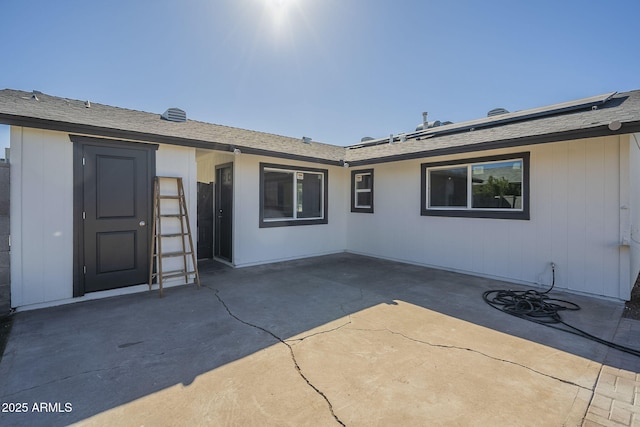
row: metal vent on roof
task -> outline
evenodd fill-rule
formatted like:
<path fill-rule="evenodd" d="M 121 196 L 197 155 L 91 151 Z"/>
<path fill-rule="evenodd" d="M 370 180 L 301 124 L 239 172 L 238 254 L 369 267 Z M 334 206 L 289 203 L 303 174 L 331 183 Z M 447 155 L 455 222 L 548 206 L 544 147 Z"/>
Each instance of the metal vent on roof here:
<path fill-rule="evenodd" d="M 176 122 L 186 122 L 186 112 L 178 108 L 169 108 L 163 113 L 161 117 L 166 120 Z"/>
<path fill-rule="evenodd" d="M 510 112 L 504 108 L 500 107 L 490 110 L 487 114 L 487 117 L 492 117 L 497 115 L 506 114 Z"/>
<path fill-rule="evenodd" d="M 446 121 L 434 120 L 436 121 L 432 121 L 424 123 L 419 124 L 416 128 L 416 131 L 420 131 L 437 127 L 443 126 L 454 123 L 450 121 Z"/>

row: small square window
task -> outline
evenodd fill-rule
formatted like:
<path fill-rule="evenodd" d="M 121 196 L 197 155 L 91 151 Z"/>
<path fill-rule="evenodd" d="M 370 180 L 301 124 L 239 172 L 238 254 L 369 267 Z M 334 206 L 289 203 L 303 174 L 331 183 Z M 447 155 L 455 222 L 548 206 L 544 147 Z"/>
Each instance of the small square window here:
<path fill-rule="evenodd" d="M 356 170 L 351 172 L 351 212 L 373 213 L 373 169 L 369 169 L 365 170 Z"/>

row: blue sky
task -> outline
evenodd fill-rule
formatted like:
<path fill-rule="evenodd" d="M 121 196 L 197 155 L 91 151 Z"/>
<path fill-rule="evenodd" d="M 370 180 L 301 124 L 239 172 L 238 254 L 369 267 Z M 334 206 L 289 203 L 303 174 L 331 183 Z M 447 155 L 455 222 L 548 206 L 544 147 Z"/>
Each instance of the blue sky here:
<path fill-rule="evenodd" d="M 308 136 L 317 141 L 341 145 L 355 144 L 364 136 L 380 137 L 411 130 L 422 120 L 421 111 L 428 111 L 430 120 L 464 121 L 484 117 L 491 108 L 502 107 L 515 111 L 616 91 L 640 89 L 640 37 L 637 27 L 640 5 L 638 0 L 560 1 L 297 0 L 41 0 L 5 0 L 0 4 L 2 52 L 0 88 L 35 90 L 58 96 L 159 113 L 170 107 L 183 108 L 191 119 L 297 137 Z M 7 144 L 8 134 L 5 127 L 0 128 L 0 147 Z"/>

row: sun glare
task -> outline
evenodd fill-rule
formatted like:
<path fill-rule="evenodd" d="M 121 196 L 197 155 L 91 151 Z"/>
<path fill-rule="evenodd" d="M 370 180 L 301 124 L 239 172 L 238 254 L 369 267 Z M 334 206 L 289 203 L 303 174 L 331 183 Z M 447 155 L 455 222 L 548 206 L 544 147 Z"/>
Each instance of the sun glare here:
<path fill-rule="evenodd" d="M 266 0 L 266 1 L 271 7 L 278 8 L 283 8 L 288 6 L 295 2 L 295 0 Z"/>
<path fill-rule="evenodd" d="M 278 30 L 287 24 L 290 15 L 294 6 L 295 6 L 296 0 L 265 0 L 268 11 L 275 29 Z"/>

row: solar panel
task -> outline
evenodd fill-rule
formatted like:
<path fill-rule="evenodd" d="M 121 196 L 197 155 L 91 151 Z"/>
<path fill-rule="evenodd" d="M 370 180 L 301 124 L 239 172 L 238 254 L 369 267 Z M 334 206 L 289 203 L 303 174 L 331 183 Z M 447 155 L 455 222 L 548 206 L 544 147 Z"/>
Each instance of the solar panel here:
<path fill-rule="evenodd" d="M 612 92 L 577 100 L 560 103 L 547 106 L 496 115 L 490 117 L 452 124 L 406 134 L 407 138 L 413 138 L 430 135 L 431 136 L 439 134 L 457 132 L 474 129 L 479 129 L 492 126 L 547 116 L 560 113 L 564 113 L 585 108 L 596 106 L 604 103 L 613 97 L 618 92 Z"/>
<path fill-rule="evenodd" d="M 423 130 L 401 134 L 396 136 L 399 140 L 401 136 L 405 139 L 424 138 L 429 138 L 437 135 L 460 132 L 479 129 L 520 121 L 583 109 L 596 106 L 603 104 L 612 98 L 618 92 L 611 92 L 604 94 L 561 103 L 536 108 L 501 114 L 493 115 L 489 117 L 457 123 L 449 124 Z M 379 138 L 348 147 L 346 148 L 353 149 L 388 143 L 390 138 Z"/>

